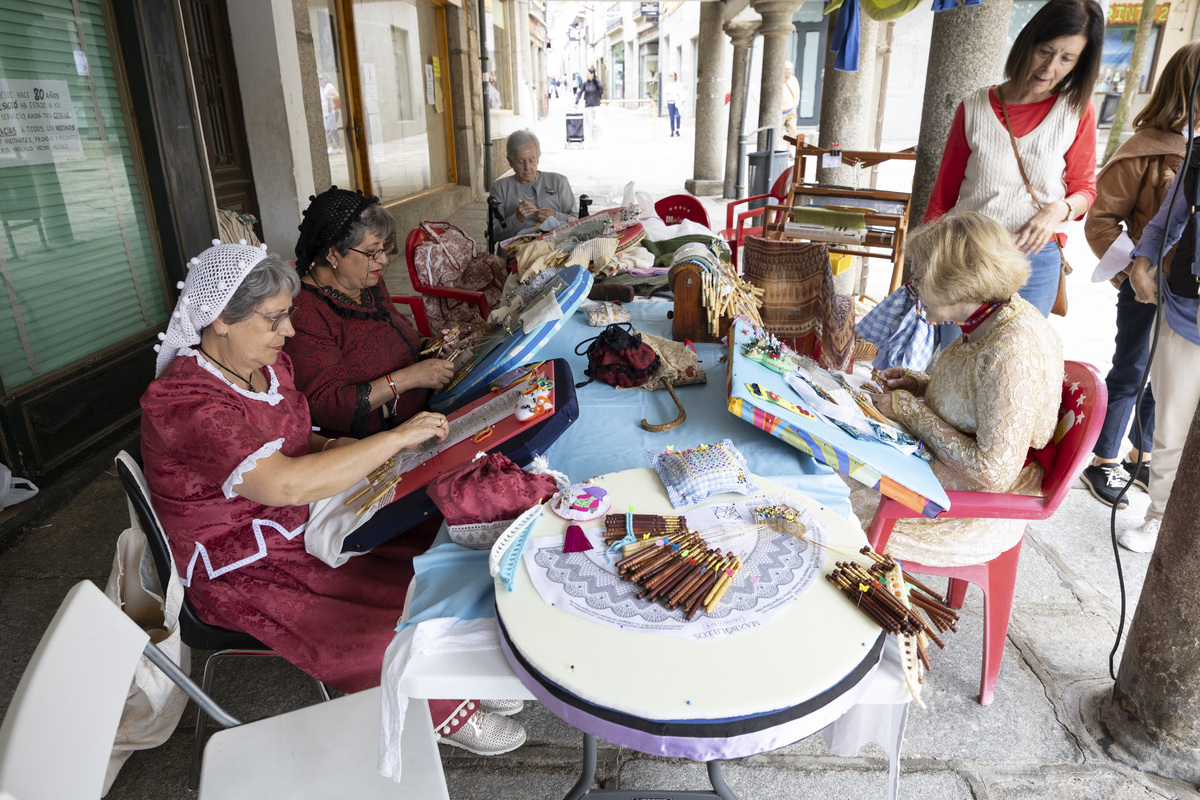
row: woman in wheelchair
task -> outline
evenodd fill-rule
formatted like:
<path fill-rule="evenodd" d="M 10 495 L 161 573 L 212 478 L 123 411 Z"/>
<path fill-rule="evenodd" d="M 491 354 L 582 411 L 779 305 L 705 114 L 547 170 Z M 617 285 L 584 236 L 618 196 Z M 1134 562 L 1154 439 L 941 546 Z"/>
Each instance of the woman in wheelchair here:
<path fill-rule="evenodd" d="M 313 198 L 304 215 L 296 248 L 296 265 L 301 281 L 292 322 L 296 334 L 283 347 L 292 360 L 297 388 L 307 397 L 313 421 L 325 435 L 361 437 L 393 427 L 425 409 L 430 391 L 444 388 L 454 373 L 449 360 L 420 358 L 419 333 L 392 303 L 381 273 L 395 247 L 395 222 L 376 198 L 334 187 Z"/>
<path fill-rule="evenodd" d="M 539 171 L 540 143 L 536 135 L 525 129 L 509 135 L 506 147 L 507 159 L 514 173 L 494 181 L 488 196 L 496 201 L 502 218 L 492 226 L 493 239 L 499 241 L 536 229 L 549 219 L 557 220 L 559 226 L 575 220 L 575 196 L 567 178 L 562 174 Z"/>
<path fill-rule="evenodd" d="M 294 384 L 292 364 L 282 345 L 294 332 L 291 319 L 299 283 L 295 270 L 263 248 L 216 244 L 194 260 L 158 351 L 155 378 L 142 398 L 143 459 L 152 502 L 166 532 L 174 560 L 198 615 L 208 623 L 249 633 L 306 672 L 338 690 L 353 693 L 379 684 L 383 659 L 413 575 L 412 558 L 428 548 L 432 534 L 403 536 L 334 568 L 305 551 L 310 504 L 349 489 L 396 453 L 430 439 L 443 440 L 449 427 L 444 416 L 420 410 L 404 423 L 362 439 L 332 438 L 313 432 L 308 402 Z M 525 741 L 522 727 L 464 700 L 437 700 L 429 703 L 443 740 L 483 754 L 506 752 Z"/>
<path fill-rule="evenodd" d="M 1037 494 L 1045 471 L 1035 460 L 1026 464 L 1028 451 L 1046 446 L 1057 424 L 1064 368 L 1060 339 L 1037 309 L 1017 294 L 1029 276 L 1029 264 L 1004 227 L 990 218 L 975 212 L 955 212 L 913 234 L 908 245 L 914 268 L 918 308 L 926 324 L 958 326 L 963 334 L 943 350 L 927 374 L 893 367 L 880 374 L 883 393 L 872 396 L 881 413 L 902 423 L 934 455 L 933 470 L 945 489 Z M 958 566 L 985 562 L 1016 545 L 1024 531 L 1024 520 L 917 519 L 897 521 L 888 549 L 897 557 L 930 566 Z M 880 499 L 878 492 L 850 479 L 852 509 L 865 527 L 871 522 Z"/>

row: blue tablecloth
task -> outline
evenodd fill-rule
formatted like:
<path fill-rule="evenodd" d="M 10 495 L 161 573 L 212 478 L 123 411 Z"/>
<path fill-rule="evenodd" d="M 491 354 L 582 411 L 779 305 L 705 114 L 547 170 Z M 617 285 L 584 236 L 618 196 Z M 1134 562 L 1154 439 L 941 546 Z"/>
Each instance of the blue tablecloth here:
<path fill-rule="evenodd" d="M 640 419 L 661 423 L 675 418 L 677 410 L 667 391 L 618 390 L 597 381 L 577 390 L 580 417 L 546 453 L 551 468 L 566 474 L 573 481 L 582 481 L 593 476 L 651 465 L 645 451 L 674 445 L 677 449 L 730 438 L 745 457 L 752 472 L 807 495 L 842 516 L 849 514 L 848 488 L 832 469 L 728 412 L 725 389 L 727 365 L 719 360 L 726 349 L 714 343 L 695 346 L 709 381 L 705 384 L 675 389 L 688 414 L 685 423 L 671 431 L 656 433 L 642 429 Z M 414 560 L 416 586 L 405 625 L 441 617 L 473 619 L 492 615 L 492 581 L 487 575 L 487 551 L 472 550 L 450 542 L 444 524 L 432 549 Z M 569 361 L 577 381 L 582 381 L 587 357 L 574 354 L 575 346 L 603 330 L 589 326 L 579 312 L 565 322 L 560 332 L 537 355 L 538 359 L 564 358 Z M 669 339 L 672 322 L 665 317 L 672 303 L 650 301 L 628 304 L 635 329 Z"/>
<path fill-rule="evenodd" d="M 678 413 L 668 391 L 619 390 L 597 381 L 577 390 L 581 416 L 546 453 L 552 468 L 564 472 L 575 482 L 592 476 L 651 465 L 645 452 L 670 446 L 679 449 L 729 438 L 746 458 L 751 472 L 806 494 L 841 515 L 849 513 L 848 492 L 842 480 L 827 466 L 728 412 L 726 398 L 726 363 L 719 361 L 726 348 L 716 344 L 698 344 L 696 350 L 709 380 L 707 384 L 679 387 L 675 390 L 688 415 L 684 424 L 668 432 L 651 432 L 641 428 L 640 419 L 661 424 L 675 418 Z M 578 382 L 585 379 L 586 357 L 574 354 L 575 346 L 603 330 L 589 326 L 583 314 L 575 314 L 562 329 L 537 355 L 538 359 L 563 358 L 569 362 Z M 670 339 L 672 322 L 665 315 L 674 306 L 666 302 L 647 301 L 628 304 L 636 330 Z"/>

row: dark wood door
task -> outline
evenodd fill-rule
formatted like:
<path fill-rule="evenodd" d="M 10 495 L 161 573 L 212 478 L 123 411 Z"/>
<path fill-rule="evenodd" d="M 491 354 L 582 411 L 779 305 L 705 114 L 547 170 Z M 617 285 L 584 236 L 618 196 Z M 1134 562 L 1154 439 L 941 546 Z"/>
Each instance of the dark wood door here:
<path fill-rule="evenodd" d="M 182 7 L 185 31 L 211 177 L 215 191 L 217 207 L 230 209 L 259 218 L 258 205 L 244 126 L 242 106 L 225 0 L 183 0 Z M 255 232 L 262 238 L 261 223 L 255 223 Z"/>

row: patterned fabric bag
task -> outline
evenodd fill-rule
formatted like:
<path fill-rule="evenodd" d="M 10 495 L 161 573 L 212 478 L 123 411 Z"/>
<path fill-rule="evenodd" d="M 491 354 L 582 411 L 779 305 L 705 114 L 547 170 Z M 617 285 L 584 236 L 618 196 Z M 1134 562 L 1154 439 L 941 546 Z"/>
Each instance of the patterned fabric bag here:
<path fill-rule="evenodd" d="M 471 237 L 461 229 L 446 222 L 421 222 L 420 227 L 429 239 L 417 246 L 414 253 L 414 266 L 420 279 L 427 285 L 483 292 L 490 308 L 499 306 L 507 273 L 505 262 L 479 248 Z M 474 323 L 480 320 L 477 306 L 463 301 L 427 295 L 422 298 L 433 330 L 459 323 Z"/>
<path fill-rule="evenodd" d="M 587 354 L 588 365 L 584 373 L 589 380 L 577 384 L 577 388 L 598 380 L 618 388 L 630 388 L 640 386 L 652 378 L 661 365 L 661 358 L 650 345 L 643 342 L 641 334 L 634 330 L 630 324 L 609 324 L 599 336 L 580 342 L 575 351 L 577 355 Z M 580 350 L 586 346 L 585 353 Z"/>

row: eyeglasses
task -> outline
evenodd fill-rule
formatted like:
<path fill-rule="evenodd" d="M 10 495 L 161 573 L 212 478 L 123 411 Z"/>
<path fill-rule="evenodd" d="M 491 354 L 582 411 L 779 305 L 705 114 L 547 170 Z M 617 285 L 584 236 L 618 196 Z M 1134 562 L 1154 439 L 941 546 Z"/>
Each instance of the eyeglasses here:
<path fill-rule="evenodd" d="M 285 311 L 275 316 L 269 316 L 257 310 L 252 312 L 261 316 L 271 322 L 271 332 L 277 331 L 282 322 L 287 319 L 296 312 L 297 306 L 291 306 Z"/>
<path fill-rule="evenodd" d="M 347 249 L 366 255 L 370 261 L 375 261 L 380 254 L 384 255 L 386 260 L 396 249 L 393 244 L 388 244 L 372 252 L 369 252 L 352 247 Z"/>

